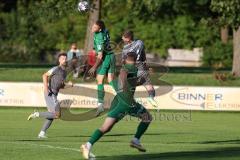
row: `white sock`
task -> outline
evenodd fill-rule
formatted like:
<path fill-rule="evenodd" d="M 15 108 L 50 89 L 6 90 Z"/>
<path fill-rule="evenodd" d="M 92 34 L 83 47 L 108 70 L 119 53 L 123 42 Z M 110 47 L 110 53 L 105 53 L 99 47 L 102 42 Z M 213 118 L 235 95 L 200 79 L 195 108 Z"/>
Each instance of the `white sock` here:
<path fill-rule="evenodd" d="M 99 102 L 98 101 L 98 106 L 101 105 L 103 105 L 103 103 Z"/>
<path fill-rule="evenodd" d="M 35 117 L 39 117 L 39 112 L 38 112 L 33 113 L 37 116 Z"/>
<path fill-rule="evenodd" d="M 139 144 L 140 144 L 140 140 L 134 137 L 133 139 L 134 143 Z"/>
<path fill-rule="evenodd" d="M 87 141 L 86 146 L 89 150 L 91 150 L 92 144 L 89 142 L 88 143 Z"/>
<path fill-rule="evenodd" d="M 45 132 L 44 131 L 40 131 L 39 135 L 41 136 L 45 135 Z"/>

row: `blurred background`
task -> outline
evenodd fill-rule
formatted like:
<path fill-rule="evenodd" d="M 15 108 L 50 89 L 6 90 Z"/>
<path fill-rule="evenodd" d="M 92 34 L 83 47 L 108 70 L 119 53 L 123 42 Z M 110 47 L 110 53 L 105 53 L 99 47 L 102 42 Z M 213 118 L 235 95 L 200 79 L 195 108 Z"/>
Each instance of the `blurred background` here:
<path fill-rule="evenodd" d="M 180 61 L 186 58 L 181 58 L 181 53 L 186 57 L 185 50 L 190 51 L 189 54 L 194 53 L 194 57 L 189 56 L 188 61 L 198 61 L 195 63 L 187 64 L 183 63 L 175 64 L 171 62 L 163 63 L 168 65 L 187 66 L 202 66 L 222 68 L 232 67 L 233 55 L 233 35 L 232 26 L 224 25 L 219 21 L 221 14 L 214 12 L 214 3 L 209 0 L 109 0 L 99 1 L 100 5 L 97 16 L 105 21 L 107 28 L 110 30 L 111 40 L 118 44 L 121 42 L 121 34 L 126 28 L 131 29 L 135 32 L 135 37 L 144 41 L 148 57 L 154 59 L 157 57 L 159 61 L 164 62 L 165 60 L 174 61 Z M 0 0 L 0 62 L 3 63 L 53 63 L 56 52 L 63 50 L 69 50 L 71 44 L 76 42 L 80 49 L 84 50 L 84 43 L 90 43 L 85 41 L 88 22 L 94 12 L 81 13 L 77 11 L 77 5 L 78 1 L 74 0 Z M 184 51 L 169 51 L 170 47 L 172 49 L 181 49 Z M 193 51 L 195 47 L 198 49 L 197 53 Z"/>

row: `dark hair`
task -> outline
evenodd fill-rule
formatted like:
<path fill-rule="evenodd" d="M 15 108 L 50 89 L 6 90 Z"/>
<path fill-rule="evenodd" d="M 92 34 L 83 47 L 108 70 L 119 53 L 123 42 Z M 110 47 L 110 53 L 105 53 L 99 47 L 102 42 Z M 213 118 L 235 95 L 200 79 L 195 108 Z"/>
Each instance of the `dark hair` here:
<path fill-rule="evenodd" d="M 134 35 L 133 31 L 129 30 L 125 30 L 127 31 L 124 31 L 123 36 L 126 38 L 130 38 L 132 41 L 134 39 Z"/>
<path fill-rule="evenodd" d="M 60 52 L 58 55 L 58 59 L 62 56 L 68 57 L 66 56 L 68 55 L 64 52 Z"/>
<path fill-rule="evenodd" d="M 128 52 L 126 58 L 127 59 L 135 62 L 137 58 L 137 56 L 135 52 Z"/>
<path fill-rule="evenodd" d="M 102 29 L 100 30 L 104 30 L 105 28 L 105 24 L 102 20 L 98 20 L 94 23 L 97 25 Z"/>

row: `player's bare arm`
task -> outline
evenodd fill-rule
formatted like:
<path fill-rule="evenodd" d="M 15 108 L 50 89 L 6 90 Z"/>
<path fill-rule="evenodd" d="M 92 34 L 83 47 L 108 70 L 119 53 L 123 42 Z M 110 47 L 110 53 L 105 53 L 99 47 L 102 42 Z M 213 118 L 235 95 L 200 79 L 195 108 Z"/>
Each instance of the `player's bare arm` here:
<path fill-rule="evenodd" d="M 119 75 L 119 86 L 121 86 L 121 89 L 124 93 L 127 89 L 127 76 L 128 72 L 126 70 L 122 69 L 121 68 Z"/>
<path fill-rule="evenodd" d="M 45 72 L 42 76 L 44 88 L 44 93 L 46 93 L 47 95 L 48 91 L 48 83 L 49 73 L 47 72 Z"/>

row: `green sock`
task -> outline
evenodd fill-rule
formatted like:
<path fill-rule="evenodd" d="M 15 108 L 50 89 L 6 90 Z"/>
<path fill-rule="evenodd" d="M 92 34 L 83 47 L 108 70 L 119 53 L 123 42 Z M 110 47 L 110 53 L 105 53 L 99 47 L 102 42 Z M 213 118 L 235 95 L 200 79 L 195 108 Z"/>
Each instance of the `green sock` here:
<path fill-rule="evenodd" d="M 103 133 L 98 129 L 96 130 L 95 131 L 92 135 L 88 142 L 92 144 L 92 145 L 100 139 L 103 135 Z"/>
<path fill-rule="evenodd" d="M 135 138 L 140 139 L 141 137 L 147 129 L 150 123 L 142 122 L 140 122 L 139 127 L 138 125 L 137 131 L 135 135 Z"/>
<path fill-rule="evenodd" d="M 105 92 L 104 91 L 104 85 L 102 84 L 98 84 L 97 89 L 98 87 L 98 101 L 99 103 L 103 103 L 104 101 Z"/>

